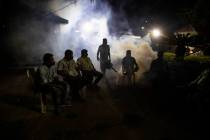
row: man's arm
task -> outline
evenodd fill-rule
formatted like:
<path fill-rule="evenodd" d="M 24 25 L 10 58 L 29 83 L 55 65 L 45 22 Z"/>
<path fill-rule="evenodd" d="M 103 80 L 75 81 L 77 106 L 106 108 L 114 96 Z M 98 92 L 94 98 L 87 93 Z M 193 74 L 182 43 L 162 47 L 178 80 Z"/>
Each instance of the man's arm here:
<path fill-rule="evenodd" d="M 133 58 L 135 67 L 134 71 L 135 69 L 135 72 L 139 70 L 139 67 L 137 63 L 135 58 Z"/>
<path fill-rule="evenodd" d="M 110 48 L 108 45 L 108 50 L 109 48 L 108 52 L 108 56 L 110 61 L 111 61 Z"/>
<path fill-rule="evenodd" d="M 126 74 L 125 65 L 124 58 L 123 58 L 121 63 L 122 65 L 122 73 L 125 74 Z"/>
<path fill-rule="evenodd" d="M 64 65 L 60 62 L 58 63 L 57 72 L 58 74 L 64 77 L 67 77 L 68 76 L 68 72 L 64 70 Z"/>
<path fill-rule="evenodd" d="M 100 49 L 100 45 L 97 51 L 97 59 L 99 62 L 100 58 L 99 60 Z"/>
<path fill-rule="evenodd" d="M 47 73 L 44 69 L 44 67 L 40 67 L 38 70 L 39 76 L 40 74 L 41 81 L 39 82 L 43 83 L 41 84 L 48 83 L 47 74 Z"/>
<path fill-rule="evenodd" d="M 95 70 L 95 68 L 90 58 L 87 59 L 89 59 L 88 63 L 89 61 L 90 65 L 92 65 L 93 70 Z"/>
<path fill-rule="evenodd" d="M 57 66 L 52 66 L 51 68 L 53 75 L 53 79 L 54 81 L 58 81 L 59 79 L 59 77 L 57 71 Z"/>
<path fill-rule="evenodd" d="M 79 60 L 78 58 L 76 62 L 78 71 L 81 71 L 82 70 L 82 66 L 80 58 Z"/>

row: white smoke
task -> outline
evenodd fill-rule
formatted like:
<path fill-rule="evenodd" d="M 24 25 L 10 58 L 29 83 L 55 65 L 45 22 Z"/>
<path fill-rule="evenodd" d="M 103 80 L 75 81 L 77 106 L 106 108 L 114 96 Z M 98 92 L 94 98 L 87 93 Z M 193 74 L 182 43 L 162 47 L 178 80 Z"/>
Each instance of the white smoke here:
<path fill-rule="evenodd" d="M 121 66 L 121 60 L 125 55 L 126 50 L 131 50 L 133 55 L 136 59 L 140 69 L 137 75 L 140 77 L 143 72 L 149 70 L 151 62 L 156 59 L 157 55 L 150 46 L 151 42 L 150 37 L 146 36 L 142 38 L 140 37 L 136 37 L 132 35 L 125 35 L 120 37 L 117 37 L 110 35 L 109 30 L 111 28 L 116 28 L 108 26 L 108 21 L 111 20 L 113 14 L 107 3 L 96 3 L 92 3 L 89 1 L 83 1 L 81 0 L 63 10 L 58 12 L 59 16 L 63 17 L 69 20 L 69 24 L 61 26 L 61 39 L 60 43 L 64 47 L 61 49 L 63 54 L 65 49 L 72 49 L 75 53 L 75 58 L 79 57 L 81 48 L 85 48 L 89 50 L 89 55 L 98 69 L 99 69 L 99 62 L 96 61 L 96 54 L 98 47 L 102 42 L 102 38 L 107 38 L 108 42 L 111 47 L 111 54 L 112 60 L 116 69 L 120 72 Z M 57 3 L 53 3 L 53 7 L 57 7 L 54 5 L 66 5 L 62 2 Z M 99 6 L 100 8 L 99 10 L 95 7 Z M 126 24 L 120 25 L 118 26 L 124 26 Z M 55 52 L 59 52 L 59 50 L 55 50 Z M 103 5 L 103 7 L 99 5 Z M 128 28 L 130 27 L 123 27 Z"/>
<path fill-rule="evenodd" d="M 104 7 L 99 12 L 96 8 L 96 3 L 92 3 L 89 1 L 85 1 L 79 0 L 79 1 L 62 10 L 57 12 L 58 15 L 68 20 L 69 20 L 69 24 L 65 25 L 61 25 L 60 31 L 61 33 L 60 40 L 59 40 L 63 50 L 68 49 L 72 49 L 75 53 L 75 57 L 79 57 L 81 48 L 85 48 L 89 50 L 89 54 L 92 59 L 95 59 L 95 55 L 97 50 L 97 45 L 98 47 L 101 43 L 103 38 L 105 37 L 109 37 L 109 31 L 108 26 L 107 24 L 111 14 L 110 13 L 110 8 L 109 10 L 106 6 Z M 54 2 L 52 7 L 60 7 L 57 5 L 65 5 L 64 1 L 56 1 L 57 3 Z"/>
<path fill-rule="evenodd" d="M 96 59 L 96 54 L 98 47 L 102 42 L 102 38 L 107 38 L 109 44 L 111 48 L 111 55 L 114 66 L 120 73 L 121 67 L 121 61 L 125 54 L 128 49 L 132 51 L 132 54 L 136 59 L 139 65 L 140 69 L 137 75 L 140 77 L 143 72 L 149 70 L 151 63 L 157 56 L 150 46 L 151 40 L 149 36 L 141 37 L 137 37 L 132 35 L 127 19 L 121 14 L 113 12 L 107 3 L 105 3 L 100 0 L 96 1 L 93 3 L 88 0 L 79 0 L 75 1 L 67 0 L 53 0 L 48 2 L 48 10 L 61 17 L 66 19 L 70 22 L 65 25 L 51 24 L 49 21 L 45 26 L 45 22 L 40 22 L 35 19 L 28 21 L 26 21 L 24 27 L 21 22 L 21 26 L 13 35 L 12 40 L 17 57 L 17 61 L 20 57 L 23 62 L 29 63 L 40 60 L 44 53 L 49 52 L 53 53 L 55 57 L 56 61 L 62 58 L 66 49 L 70 49 L 74 51 L 75 60 L 80 56 L 80 52 L 83 48 L 87 49 L 92 60 L 97 69 L 99 70 L 99 63 Z M 127 32 L 122 33 L 125 34 L 120 36 L 115 36 L 115 33 L 110 33 L 110 29 L 112 30 L 118 28 L 123 30 L 128 28 Z M 117 17 L 117 22 L 109 22 L 111 21 L 116 20 Z M 107 73 L 111 75 L 115 75 L 111 72 Z M 17 47 L 17 44 L 22 47 Z M 72 3 L 71 5 L 68 3 Z"/>
<path fill-rule="evenodd" d="M 126 52 L 126 50 L 131 50 L 133 58 L 134 56 L 140 68 L 138 72 L 137 73 L 137 78 L 140 78 L 141 74 L 150 69 L 150 65 L 153 60 L 157 58 L 157 53 L 153 51 L 151 47 L 150 48 L 150 43 L 146 40 L 141 38 L 129 35 L 130 36 L 124 36 L 119 39 L 114 39 L 112 40 L 112 44 L 111 53 L 114 60 L 114 61 L 118 61 L 118 66 L 116 66 L 119 71 L 121 71 L 121 61 L 124 56 L 125 58 Z"/>

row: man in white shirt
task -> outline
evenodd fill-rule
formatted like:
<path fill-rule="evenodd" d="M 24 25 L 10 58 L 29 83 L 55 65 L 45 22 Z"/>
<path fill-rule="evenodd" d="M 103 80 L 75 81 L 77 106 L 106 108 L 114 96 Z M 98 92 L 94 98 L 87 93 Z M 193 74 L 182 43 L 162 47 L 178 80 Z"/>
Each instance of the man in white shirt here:
<path fill-rule="evenodd" d="M 58 74 L 62 76 L 63 80 L 68 82 L 70 85 L 70 89 L 71 95 L 73 100 L 76 100 L 83 101 L 79 93 L 79 89 L 83 88 L 82 87 L 82 83 L 80 75 L 78 69 L 78 67 L 74 59 L 73 58 L 73 51 L 69 50 L 67 50 L 66 49 L 64 58 L 58 62 L 58 69 L 57 67 Z"/>
<path fill-rule="evenodd" d="M 89 85 L 97 86 L 98 82 L 100 81 L 103 76 L 103 74 L 95 70 L 94 65 L 93 65 L 91 60 L 88 56 L 88 51 L 85 49 L 84 48 L 81 52 L 81 56 L 82 57 L 78 58 L 77 63 L 80 71 L 81 71 L 83 79 L 86 85 L 91 86 Z M 93 78 L 95 78 L 94 82 L 93 79 Z"/>
<path fill-rule="evenodd" d="M 56 71 L 54 59 L 52 54 L 48 53 L 46 53 L 43 58 L 43 65 L 42 65 L 38 68 L 38 72 L 40 77 L 39 78 L 40 80 L 39 85 L 41 92 L 42 90 L 42 96 L 43 102 L 46 106 L 46 94 L 49 93 L 52 95 L 53 102 L 54 106 L 54 113 L 57 114 L 58 114 L 58 95 L 60 95 L 60 103 L 63 104 L 64 104 L 64 99 L 67 88 L 65 84 L 59 81 L 58 82 L 58 77 Z"/>

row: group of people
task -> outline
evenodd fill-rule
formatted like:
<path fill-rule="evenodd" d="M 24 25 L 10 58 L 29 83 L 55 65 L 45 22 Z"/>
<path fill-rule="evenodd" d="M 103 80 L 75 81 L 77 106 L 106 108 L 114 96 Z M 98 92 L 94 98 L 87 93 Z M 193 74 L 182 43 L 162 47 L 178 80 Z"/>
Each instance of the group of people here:
<path fill-rule="evenodd" d="M 93 87 L 99 88 L 97 84 L 101 80 L 107 69 L 107 65 L 111 64 L 110 48 L 107 43 L 107 39 L 105 37 L 103 40 L 103 44 L 99 46 L 97 54 L 97 59 L 100 63 L 101 72 L 97 71 L 94 66 L 91 60 L 88 56 L 88 50 L 84 49 L 81 50 L 81 56 L 75 62 L 73 52 L 72 50 L 66 50 L 63 58 L 56 65 L 53 56 L 53 54 L 49 53 L 44 54 L 43 59 L 43 63 L 38 69 L 39 76 L 40 78 L 39 87 L 42 92 L 42 99 L 46 105 L 46 93 L 50 93 L 52 96 L 54 107 L 54 111 L 57 115 L 58 111 L 58 104 L 65 104 L 65 98 L 68 94 L 73 100 L 80 101 L 84 101 L 79 92 L 83 87 Z M 123 58 L 122 62 L 123 74 L 126 75 L 131 79 L 132 74 L 138 70 L 138 66 L 134 57 L 131 56 L 131 52 L 129 49 L 126 53 L 126 57 Z"/>

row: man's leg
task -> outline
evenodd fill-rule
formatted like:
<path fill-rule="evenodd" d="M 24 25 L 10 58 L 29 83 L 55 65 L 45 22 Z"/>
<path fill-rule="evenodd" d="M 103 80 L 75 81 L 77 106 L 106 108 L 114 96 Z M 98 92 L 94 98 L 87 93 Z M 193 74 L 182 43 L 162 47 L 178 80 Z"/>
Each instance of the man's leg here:
<path fill-rule="evenodd" d="M 54 113 L 57 114 L 58 114 L 58 109 L 57 98 L 57 94 L 58 90 L 55 86 L 54 88 L 54 84 L 50 83 L 46 84 L 45 83 L 42 87 L 42 92 L 43 92 L 41 96 L 42 96 L 42 100 L 44 105 L 46 105 L 47 100 L 46 95 L 47 94 L 49 93 L 49 95 L 50 93 L 53 101 L 54 109 Z"/>
<path fill-rule="evenodd" d="M 70 91 L 72 99 L 75 100 L 81 99 L 81 97 L 79 93 L 80 86 L 79 83 L 80 85 L 79 81 L 79 77 L 69 77 L 67 80 L 70 85 Z"/>
<path fill-rule="evenodd" d="M 101 71 L 105 76 L 106 70 L 106 63 L 100 62 L 100 67 Z"/>
<path fill-rule="evenodd" d="M 59 103 L 63 105 L 65 104 L 66 100 L 67 97 L 66 97 L 68 94 L 68 83 L 66 82 L 58 82 L 54 83 L 54 85 L 57 89 L 58 87 L 59 92 L 58 90 L 59 94 L 59 96 L 58 94 L 60 101 L 59 99 L 60 102 Z"/>
<path fill-rule="evenodd" d="M 132 75 L 133 77 L 132 73 L 130 73 L 128 72 L 126 76 L 127 76 L 127 82 L 128 86 L 131 86 L 132 84 Z"/>
<path fill-rule="evenodd" d="M 103 75 L 102 73 L 97 71 L 93 71 L 92 74 L 93 72 L 93 76 L 97 77 L 96 78 L 93 84 L 96 85 L 97 85 L 100 80 L 102 79 Z"/>
<path fill-rule="evenodd" d="M 54 87 L 53 87 L 51 91 L 52 101 L 53 99 L 54 110 L 55 115 L 56 114 L 60 113 L 58 111 L 58 100 L 57 102 L 58 98 L 58 95 L 57 97 L 59 90 L 60 89 L 58 89 Z"/>
<path fill-rule="evenodd" d="M 84 83 L 84 86 L 88 86 L 88 87 L 92 85 L 93 77 L 93 76 L 92 72 L 88 71 L 83 71 L 82 74 L 82 83 Z"/>
<path fill-rule="evenodd" d="M 132 75 L 132 85 L 135 85 L 136 81 L 136 76 L 134 72 Z"/>

